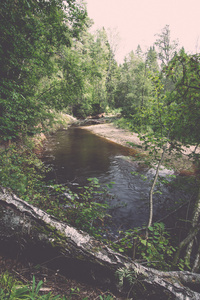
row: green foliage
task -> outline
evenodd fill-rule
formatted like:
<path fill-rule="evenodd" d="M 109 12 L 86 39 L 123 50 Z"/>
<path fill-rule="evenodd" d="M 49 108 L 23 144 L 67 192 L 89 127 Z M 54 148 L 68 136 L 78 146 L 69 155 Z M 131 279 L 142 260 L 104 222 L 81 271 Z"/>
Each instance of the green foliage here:
<path fill-rule="evenodd" d="M 147 131 L 146 138 L 150 143 L 156 143 L 156 148 L 162 148 L 161 145 L 165 143 L 167 137 L 172 147 L 168 150 L 175 150 L 180 153 L 180 142 L 187 146 L 199 144 L 199 123 L 198 121 L 200 117 L 199 112 L 199 96 L 200 90 L 198 86 L 199 79 L 200 61 L 199 55 L 188 55 L 182 50 L 179 55 L 175 55 L 165 68 L 162 70 L 162 74 L 156 76 L 152 76 L 152 81 L 154 89 L 153 92 L 153 97 L 149 100 L 149 105 L 138 111 L 137 109 L 136 116 L 133 116 L 133 122 L 137 128 L 137 121 L 139 118 L 142 124 L 148 126 L 153 130 L 151 134 Z M 164 76 L 166 80 L 173 82 L 173 90 L 166 90 L 166 87 L 163 81 Z M 156 137 L 157 141 L 153 141 L 152 137 Z M 159 144 L 159 139 L 161 143 Z"/>
<path fill-rule="evenodd" d="M 199 55 L 187 55 L 182 49 L 179 54 L 175 55 L 168 65 L 162 71 L 161 75 L 152 77 L 152 82 L 154 87 L 153 96 L 149 102 L 149 106 L 137 111 L 136 115 L 133 116 L 133 122 L 138 131 L 142 128 L 137 124 L 139 119 L 141 123 L 152 130 L 145 131 L 147 133 L 141 132 L 140 136 L 144 143 L 145 148 L 149 151 L 158 162 L 159 158 L 158 152 L 163 150 L 167 142 L 171 146 L 164 149 L 170 154 L 173 152 L 178 158 L 182 153 L 181 145 L 188 147 L 192 145 L 196 146 L 200 143 L 199 136 L 199 124 L 198 120 L 200 119 L 199 108 L 199 102 L 200 90 L 198 86 L 199 79 L 200 61 Z M 173 82 L 173 90 L 168 90 L 163 82 L 163 78 Z M 195 162 L 198 166 L 199 155 L 194 152 L 189 155 Z"/>
<path fill-rule="evenodd" d="M 125 267 L 121 267 L 123 268 L 119 268 L 116 272 L 116 277 L 117 277 L 119 281 L 119 285 L 120 289 L 123 289 L 125 287 L 126 289 L 129 288 L 129 292 L 127 296 L 127 299 L 129 299 L 129 295 L 132 294 L 134 300 L 139 291 L 141 293 L 145 290 L 145 285 L 144 287 L 143 281 L 145 278 L 145 274 L 141 273 L 141 270 L 138 270 L 137 267 L 132 268 L 134 269 L 129 269 Z M 136 290 L 138 291 L 138 292 L 137 293 Z M 134 296 L 135 294 L 135 298 Z"/>
<path fill-rule="evenodd" d="M 119 280 L 119 286 L 122 287 L 123 287 L 125 279 L 126 281 L 127 279 L 129 286 L 130 284 L 130 286 L 134 284 L 137 277 L 137 274 L 132 270 L 127 269 L 129 268 L 121 268 L 116 271 L 116 274 Z"/>
<path fill-rule="evenodd" d="M 120 69 L 120 74 L 117 85 L 115 95 L 115 103 L 116 107 L 121 107 L 123 116 L 129 119 L 133 118 L 136 113 L 138 109 L 140 109 L 144 106 L 148 106 L 148 101 L 151 96 L 152 92 L 152 88 L 151 77 L 155 70 L 155 69 L 152 65 L 157 58 L 153 59 L 153 54 L 151 53 L 149 55 L 147 58 L 143 58 L 143 54 L 136 54 L 132 51 L 126 59 L 123 65 Z M 155 52 L 155 48 L 153 51 L 151 48 L 151 52 Z"/>
<path fill-rule="evenodd" d="M 4 273 L 3 273 L 0 278 L 0 298 L 3 299 L 15 299 L 11 296 L 12 290 L 12 289 L 20 284 L 17 280 L 16 282 L 13 277 L 8 274 L 8 272 Z"/>
<path fill-rule="evenodd" d="M 156 223 L 147 229 L 149 230 L 148 237 L 146 237 L 146 228 L 137 228 L 123 232 L 120 232 L 119 242 L 116 243 L 116 245 L 112 245 L 119 251 L 130 256 L 138 261 L 146 264 L 152 267 L 163 270 L 169 270 L 172 265 L 172 260 L 175 249 L 171 243 L 171 239 L 169 233 L 165 229 L 165 225 L 162 223 Z"/>
<path fill-rule="evenodd" d="M 110 217 L 107 212 L 108 210 L 108 205 L 105 200 L 110 196 L 107 189 L 100 187 L 98 179 L 94 178 L 89 178 L 88 180 L 89 184 L 83 187 L 79 187 L 78 191 L 76 192 L 71 191 L 68 187 L 61 185 L 44 186 L 44 180 L 47 170 L 43 164 L 29 148 L 24 146 L 19 148 L 13 146 L 4 151 L 1 151 L 0 168 L 0 176 L 1 186 L 11 189 L 16 195 L 51 214 L 64 221 L 78 228 L 86 231 L 92 234 L 100 234 L 104 224 L 104 219 Z"/>
<path fill-rule="evenodd" d="M 132 121 L 130 123 L 133 130 L 139 133 L 140 138 L 143 142 L 144 149 L 148 151 L 148 159 L 155 163 L 158 168 L 163 161 L 166 164 L 165 154 L 181 157 L 183 153 L 182 146 L 189 148 L 193 145 L 195 150 L 189 154 L 188 158 L 192 159 L 198 169 L 200 164 L 199 161 L 200 156 L 196 151 L 200 141 L 199 135 L 200 129 L 199 125 L 200 115 L 200 109 L 199 111 L 200 101 L 199 75 L 200 69 L 200 54 L 190 55 L 186 54 L 183 48 L 178 54 L 174 52 L 176 44 L 170 45 L 169 27 L 166 27 L 157 44 L 160 48 L 160 58 L 162 62 L 162 68 L 160 73 L 155 74 L 151 74 L 152 92 L 147 103 L 138 109 L 135 109 L 135 104 L 131 98 L 130 105 L 126 102 L 125 107 L 127 111 L 126 117 L 131 112 Z M 155 236 L 153 241 L 150 233 L 148 240 L 139 238 L 139 244 L 143 254 L 143 258 L 149 261 L 156 260 L 160 261 L 159 265 L 165 270 L 167 263 L 169 267 L 173 267 L 169 262 L 174 249 L 169 247 L 166 236 L 166 240 L 158 239 Z M 149 194 L 150 208 L 149 227 L 151 223 L 153 212 L 153 195 L 158 173 L 157 171 Z M 179 269 L 188 268 L 190 267 L 180 260 Z M 134 111 L 128 109 L 131 104 Z M 158 240 L 158 245 L 155 244 L 154 239 Z M 194 216 L 197 212 L 198 211 L 194 211 Z M 123 251 L 123 247 L 119 248 Z M 157 264 L 150 264 L 155 266 Z"/>
<path fill-rule="evenodd" d="M 100 113 L 104 112 L 107 106 L 112 106 L 113 102 L 117 78 L 117 71 L 118 69 L 117 64 L 114 59 L 112 51 L 108 41 L 107 33 L 106 33 L 105 29 L 97 30 L 94 35 L 89 34 L 86 28 L 82 36 L 81 43 L 75 43 L 75 49 L 77 61 L 79 63 L 79 67 L 73 79 L 78 77 L 78 81 L 82 77 L 81 95 L 80 93 L 73 104 L 72 109 L 74 115 L 79 118 L 84 118 L 89 115 L 96 115 Z"/>
<path fill-rule="evenodd" d="M 126 129 L 133 130 L 132 124 L 131 120 L 130 120 L 126 118 L 123 117 L 119 119 L 114 122 L 116 126 L 120 127 L 121 128 Z"/>
<path fill-rule="evenodd" d="M 192 55 L 188 55 L 182 50 L 179 55 L 176 55 L 171 61 L 167 69 L 165 70 L 166 76 L 170 77 L 176 84 L 176 90 L 171 93 L 170 98 L 170 105 L 176 113 L 178 118 L 178 121 L 174 127 L 172 133 L 174 138 L 180 141 L 185 144 L 199 144 L 199 130 L 200 130 L 198 121 L 200 117 L 199 111 L 200 101 L 199 103 L 200 92 L 199 83 L 200 61 L 200 54 Z"/>
<path fill-rule="evenodd" d="M 78 297 L 80 300 L 80 290 L 77 286 L 77 288 L 71 288 L 69 292 L 67 290 L 66 293 L 70 295 L 68 296 L 62 296 L 64 297 L 58 296 L 60 295 L 55 296 L 50 292 L 47 294 L 42 291 L 43 283 L 41 280 L 37 284 L 34 275 L 33 278 L 32 282 L 30 285 L 26 285 L 22 284 L 22 282 L 16 280 L 12 275 L 7 272 L 3 273 L 0 277 L 0 299 L 3 300 L 70 300 L 75 298 L 73 297 Z M 105 300 L 111 300 L 115 298 L 108 293 L 106 293 L 102 295 L 99 295 L 98 299 Z M 81 299 L 84 300 L 89 300 L 88 296 Z"/>
<path fill-rule="evenodd" d="M 100 295 L 99 298 L 101 300 L 113 300 L 114 299 L 113 296 L 109 295 L 102 295 L 104 296 Z"/>
<path fill-rule="evenodd" d="M 135 110 L 135 115 L 134 115 L 131 117 L 122 117 L 119 119 L 114 121 L 115 125 L 118 127 L 129 130 L 134 132 L 138 132 L 139 129 L 140 131 L 140 133 L 152 131 L 150 127 L 148 128 L 144 125 L 140 125 L 141 123 L 141 121 L 136 118 L 138 117 L 137 110 Z"/>
<path fill-rule="evenodd" d="M 109 196 L 107 189 L 102 189 L 100 186 L 97 178 L 88 178 L 89 184 L 83 187 L 79 187 L 78 191 L 76 192 L 71 191 L 70 189 L 64 186 L 60 185 L 51 185 L 51 195 L 50 199 L 43 200 L 41 204 L 46 211 L 51 214 L 79 229 L 86 231 L 91 234 L 97 237 L 103 232 L 104 220 L 110 217 L 107 212 L 109 207 L 107 203 L 105 202 L 107 197 Z"/>
<path fill-rule="evenodd" d="M 85 9 L 75 0 L 69 1 L 55 0 L 46 1 L 40 0 L 36 1 L 28 0 L 8 1 L 0 1 L 0 62 L 1 66 L 0 75 L 0 140 L 22 139 L 24 133 L 33 134 L 37 131 L 36 126 L 41 123 L 48 117 L 47 113 L 53 108 L 57 109 L 67 105 L 60 102 L 57 97 L 60 92 L 60 79 L 58 76 L 58 66 L 55 58 L 60 51 L 61 46 L 70 47 L 72 37 L 77 37 L 83 25 L 86 15 Z M 48 93 L 51 89 L 52 94 Z"/>
<path fill-rule="evenodd" d="M 41 189 L 41 181 L 45 175 L 45 168 L 43 164 L 31 150 L 31 149 L 25 146 L 18 147 L 12 146 L 5 150 L 6 151 L 1 150 L 0 163 L 0 176 L 1 186 L 7 188 L 11 188 L 13 192 L 17 194 L 20 197 L 27 200 L 35 196 L 35 191 Z"/>
<path fill-rule="evenodd" d="M 43 283 L 41 280 L 36 286 L 35 276 L 33 279 L 32 286 L 28 286 L 24 285 L 20 282 L 14 279 L 14 277 L 8 273 L 4 273 L 1 275 L 0 282 L 0 294 L 1 300 L 26 300 L 30 299 L 31 300 L 54 300 L 58 299 L 59 300 L 68 300 L 64 297 L 63 299 L 59 296 L 54 296 L 50 293 L 49 293 L 45 295 L 39 295 Z"/>
<path fill-rule="evenodd" d="M 167 25 L 161 30 L 163 31 L 159 34 L 157 34 L 157 38 L 158 37 L 155 43 L 158 49 L 158 56 L 161 62 L 162 66 L 163 67 L 168 65 L 168 64 L 175 54 L 178 46 L 178 42 L 177 40 L 173 41 L 171 41 L 170 30 L 169 25 Z"/>

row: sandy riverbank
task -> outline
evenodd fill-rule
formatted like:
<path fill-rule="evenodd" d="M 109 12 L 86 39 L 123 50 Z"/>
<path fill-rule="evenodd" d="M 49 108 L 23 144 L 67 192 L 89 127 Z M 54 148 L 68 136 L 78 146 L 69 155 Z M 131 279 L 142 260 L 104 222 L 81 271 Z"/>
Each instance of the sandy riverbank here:
<path fill-rule="evenodd" d="M 125 146 L 129 146 L 127 142 L 130 142 L 135 144 L 136 145 L 142 145 L 142 143 L 138 137 L 139 136 L 135 133 L 130 132 L 130 131 L 115 127 L 112 123 L 106 123 L 104 124 L 93 125 L 81 127 L 92 132 L 97 135 L 105 138 L 111 141 L 119 144 Z"/>
<path fill-rule="evenodd" d="M 143 149 L 137 148 L 137 145 L 142 145 L 142 143 L 139 138 L 137 134 L 124 129 L 118 128 L 112 123 L 102 123 L 104 124 L 100 124 L 87 126 L 80 127 L 92 132 L 97 135 L 116 143 L 120 144 L 127 147 L 132 147 L 126 142 L 132 142 L 135 146 L 136 147 L 132 146 L 139 152 L 141 152 L 145 154 L 149 153 Z M 189 175 L 193 173 L 194 173 L 194 167 L 192 163 L 188 158 L 186 155 L 182 155 L 181 159 L 174 156 L 176 155 L 171 155 L 166 158 L 170 159 L 170 163 L 168 161 L 168 166 L 170 165 L 170 167 L 174 169 L 177 173 L 181 173 L 183 175 Z M 186 154 L 187 153 L 192 152 L 194 147 L 190 147 L 189 149 L 187 148 L 184 149 Z"/>

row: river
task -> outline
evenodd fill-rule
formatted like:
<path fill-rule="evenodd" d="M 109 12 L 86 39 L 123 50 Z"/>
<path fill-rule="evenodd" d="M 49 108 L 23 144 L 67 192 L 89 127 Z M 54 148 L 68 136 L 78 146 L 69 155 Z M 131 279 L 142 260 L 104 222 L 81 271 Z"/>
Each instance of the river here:
<path fill-rule="evenodd" d="M 114 196 L 108 200 L 112 209 L 110 210 L 116 229 L 122 228 L 126 229 L 147 224 L 149 212 L 148 197 L 150 186 L 152 178 L 152 174 L 146 170 L 140 171 L 139 175 L 132 173 L 137 171 L 137 164 L 127 159 L 129 156 L 135 157 L 136 152 L 133 149 L 119 145 L 97 136 L 84 129 L 76 127 L 72 127 L 67 130 L 60 130 L 50 137 L 46 143 L 43 159 L 46 165 L 50 165 L 52 169 L 48 176 L 48 179 L 53 179 L 58 183 L 65 183 L 70 182 L 77 183 L 82 186 L 87 183 L 87 178 L 96 177 L 102 185 L 112 182 L 116 182 L 110 191 Z M 169 184 L 161 185 L 162 194 L 156 193 L 154 196 L 154 221 L 162 217 L 169 212 L 169 208 L 173 205 L 175 201 L 184 200 L 188 196 L 177 189 L 172 188 L 171 181 Z M 146 181 L 142 176 L 146 176 Z"/>

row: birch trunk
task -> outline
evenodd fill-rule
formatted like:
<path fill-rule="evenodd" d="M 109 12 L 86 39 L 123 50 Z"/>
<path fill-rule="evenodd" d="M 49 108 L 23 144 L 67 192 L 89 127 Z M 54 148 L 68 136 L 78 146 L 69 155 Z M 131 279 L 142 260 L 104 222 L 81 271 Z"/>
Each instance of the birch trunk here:
<path fill-rule="evenodd" d="M 156 173 L 150 190 L 149 197 L 149 218 L 147 228 L 148 228 L 152 225 L 153 213 L 153 194 L 157 181 L 159 173 L 160 168 L 163 161 L 167 145 L 166 144 L 163 148 L 163 151 L 159 162 L 156 169 Z"/>

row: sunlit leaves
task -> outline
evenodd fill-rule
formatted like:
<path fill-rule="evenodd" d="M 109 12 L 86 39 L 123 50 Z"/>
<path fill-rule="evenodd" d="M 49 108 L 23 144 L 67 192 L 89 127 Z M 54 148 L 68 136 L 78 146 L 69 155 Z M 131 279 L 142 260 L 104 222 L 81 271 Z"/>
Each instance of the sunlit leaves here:
<path fill-rule="evenodd" d="M 26 132 L 31 133 L 35 132 L 35 127 L 47 117 L 47 112 L 53 108 L 60 109 L 67 105 L 65 100 L 58 103 L 62 98 L 58 96 L 60 93 L 60 81 L 56 77 L 56 73 L 58 72 L 55 58 L 60 52 L 61 44 L 66 47 L 70 46 L 73 35 L 77 36 L 83 25 L 86 14 L 84 9 L 84 5 L 77 4 L 75 0 L 65 2 L 68 8 L 65 8 L 62 0 L 39 1 L 27 0 L 28 1 L 19 0 L 17 1 L 1 1 L 0 4 L 0 65 L 0 124 L 1 129 L 0 133 L 3 139 L 17 138 Z"/>

